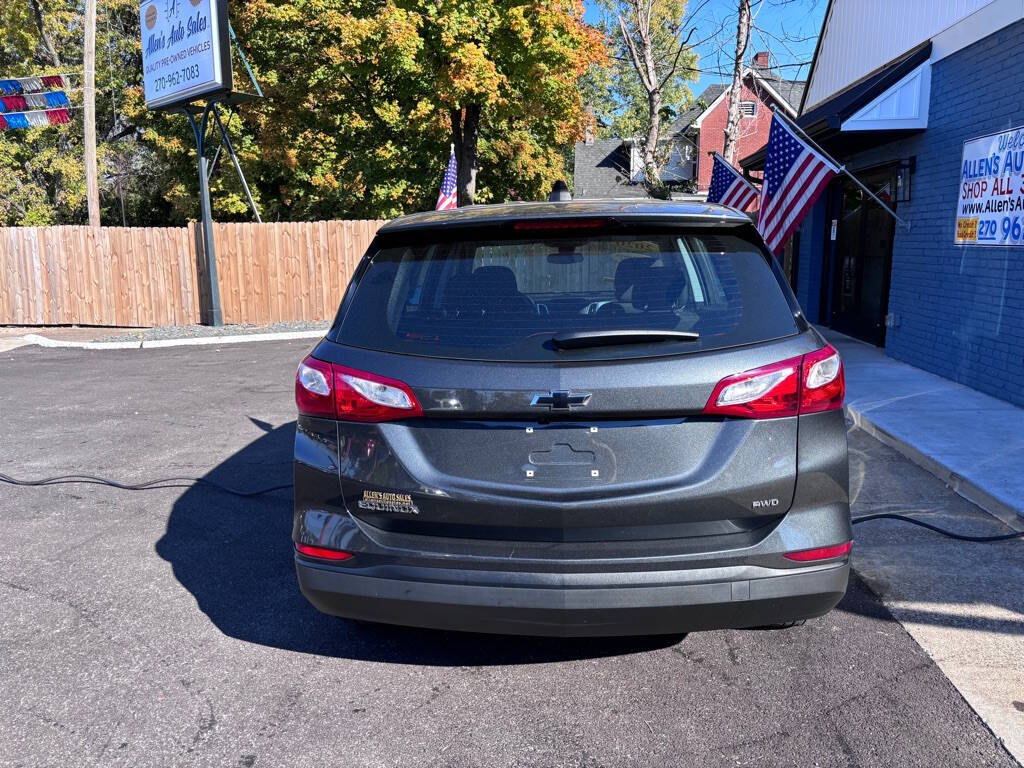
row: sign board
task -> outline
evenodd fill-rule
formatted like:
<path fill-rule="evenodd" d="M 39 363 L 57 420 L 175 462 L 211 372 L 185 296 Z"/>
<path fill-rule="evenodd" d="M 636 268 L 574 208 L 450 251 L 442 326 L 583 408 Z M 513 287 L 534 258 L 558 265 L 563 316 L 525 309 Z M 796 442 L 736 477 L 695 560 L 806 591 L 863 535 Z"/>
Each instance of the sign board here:
<path fill-rule="evenodd" d="M 147 108 L 151 109 L 181 106 L 209 94 L 231 91 L 232 83 L 228 29 L 227 0 L 142 0 L 139 9 L 144 91 Z"/>
<path fill-rule="evenodd" d="M 1024 245 L 1024 126 L 964 142 L 957 209 L 955 243 L 972 245 L 1019 246 Z"/>

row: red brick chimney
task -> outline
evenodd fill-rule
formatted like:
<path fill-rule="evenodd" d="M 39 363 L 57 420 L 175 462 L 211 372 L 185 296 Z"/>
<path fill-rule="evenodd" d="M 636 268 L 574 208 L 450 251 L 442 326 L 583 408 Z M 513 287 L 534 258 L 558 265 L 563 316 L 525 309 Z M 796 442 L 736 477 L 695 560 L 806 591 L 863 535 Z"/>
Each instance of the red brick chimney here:
<path fill-rule="evenodd" d="M 766 51 L 756 52 L 753 58 L 753 65 L 762 69 L 770 69 L 770 52 Z"/>

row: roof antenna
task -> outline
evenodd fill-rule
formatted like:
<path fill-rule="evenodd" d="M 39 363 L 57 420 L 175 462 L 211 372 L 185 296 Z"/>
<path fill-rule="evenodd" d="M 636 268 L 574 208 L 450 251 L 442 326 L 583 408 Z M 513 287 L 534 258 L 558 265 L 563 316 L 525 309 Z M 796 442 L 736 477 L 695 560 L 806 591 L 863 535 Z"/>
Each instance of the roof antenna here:
<path fill-rule="evenodd" d="M 570 201 L 572 198 L 565 180 L 558 180 L 553 186 L 552 190 L 548 198 L 548 202 L 563 202 Z"/>

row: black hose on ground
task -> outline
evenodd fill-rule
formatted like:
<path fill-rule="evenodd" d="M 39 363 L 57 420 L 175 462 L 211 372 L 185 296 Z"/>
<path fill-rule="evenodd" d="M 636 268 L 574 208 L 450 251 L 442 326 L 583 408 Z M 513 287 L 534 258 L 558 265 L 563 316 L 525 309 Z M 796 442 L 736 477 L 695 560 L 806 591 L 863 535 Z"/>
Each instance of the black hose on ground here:
<path fill-rule="evenodd" d="M 163 478 L 135 484 L 124 483 L 97 476 L 85 474 L 70 474 L 30 480 L 15 478 L 0 472 L 0 482 L 18 486 L 36 487 L 63 484 L 98 484 L 129 491 L 157 490 L 164 488 L 185 488 L 197 485 L 203 485 L 230 494 L 244 498 L 250 498 L 292 488 L 292 483 L 245 491 L 232 488 L 204 478 L 190 477 L 177 477 Z M 1024 537 L 1024 531 L 992 536 L 975 536 L 953 532 L 915 518 L 895 513 L 873 513 L 852 518 L 853 524 L 886 519 L 913 524 L 958 541 L 981 543 L 1005 541 Z"/>

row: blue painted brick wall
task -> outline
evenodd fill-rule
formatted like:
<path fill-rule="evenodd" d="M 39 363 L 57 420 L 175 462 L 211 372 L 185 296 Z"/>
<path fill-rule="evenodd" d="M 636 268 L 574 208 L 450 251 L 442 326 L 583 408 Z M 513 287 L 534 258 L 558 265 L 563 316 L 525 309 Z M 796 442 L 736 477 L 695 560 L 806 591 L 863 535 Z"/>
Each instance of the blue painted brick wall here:
<path fill-rule="evenodd" d="M 964 140 L 1024 125 L 1024 21 L 1019 21 L 933 65 L 928 129 L 917 136 L 847 158 L 850 169 L 916 155 L 917 165 L 912 180 L 912 201 L 899 206 L 898 213 L 912 222 L 910 231 L 896 226 L 889 311 L 900 316 L 901 326 L 887 330 L 886 352 L 893 357 L 1024 407 L 1024 247 L 1008 248 L 954 245 L 955 219 Z M 821 251 L 818 239 L 808 246 Z"/>

